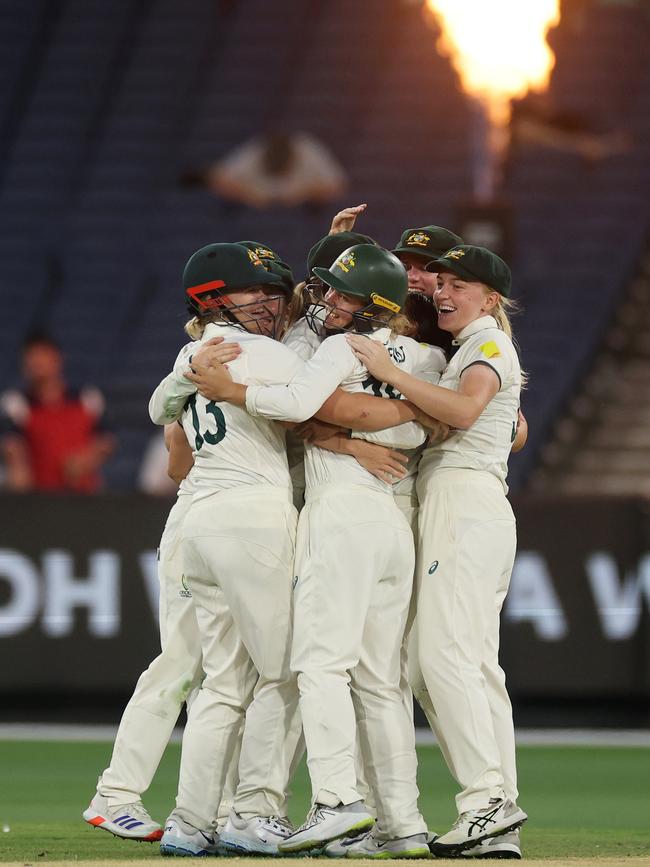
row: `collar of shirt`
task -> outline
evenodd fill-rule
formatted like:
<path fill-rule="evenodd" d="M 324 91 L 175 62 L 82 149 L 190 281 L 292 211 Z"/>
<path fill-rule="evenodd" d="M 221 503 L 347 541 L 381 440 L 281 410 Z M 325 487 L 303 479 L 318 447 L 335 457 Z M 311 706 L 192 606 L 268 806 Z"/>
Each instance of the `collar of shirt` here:
<path fill-rule="evenodd" d="M 216 337 L 226 337 L 232 335 L 239 339 L 246 336 L 259 337 L 262 335 L 253 335 L 242 327 L 237 326 L 222 322 L 210 322 L 206 324 L 200 343 Z"/>
<path fill-rule="evenodd" d="M 384 344 L 388 343 L 390 339 L 391 331 L 389 327 L 383 327 L 385 328 L 380 328 L 368 335 L 370 339 L 374 340 L 380 343 Z"/>
<path fill-rule="evenodd" d="M 452 349 L 450 355 L 453 356 L 458 349 L 468 338 L 481 331 L 490 328 L 498 328 L 498 324 L 495 318 L 490 315 L 486 315 L 476 319 L 467 325 L 452 341 Z"/>

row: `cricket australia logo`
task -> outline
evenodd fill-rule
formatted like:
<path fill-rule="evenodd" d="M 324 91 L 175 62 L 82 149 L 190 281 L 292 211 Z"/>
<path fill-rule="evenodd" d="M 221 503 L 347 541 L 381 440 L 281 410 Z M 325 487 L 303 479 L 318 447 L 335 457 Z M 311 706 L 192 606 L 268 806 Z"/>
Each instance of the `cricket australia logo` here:
<path fill-rule="evenodd" d="M 270 249 L 262 247 L 256 247 L 254 252 L 260 259 L 262 258 L 275 259 L 275 254 Z"/>
<path fill-rule="evenodd" d="M 442 258 L 450 258 L 456 260 L 462 258 L 465 254 L 465 250 L 449 250 Z"/>
<path fill-rule="evenodd" d="M 430 236 L 422 232 L 414 232 L 407 238 L 406 243 L 408 245 L 426 247 L 430 240 Z"/>
<path fill-rule="evenodd" d="M 257 265 L 262 265 L 261 259 L 259 257 L 256 251 L 248 250 L 248 256 L 252 264 Z"/>
<path fill-rule="evenodd" d="M 182 574 L 181 581 L 183 589 L 179 590 L 179 596 L 182 598 L 192 598 L 192 594 L 187 583 L 186 575 Z"/>
<path fill-rule="evenodd" d="M 343 271 L 347 273 L 356 266 L 355 255 L 354 253 L 350 253 L 340 257 L 335 264 Z"/>

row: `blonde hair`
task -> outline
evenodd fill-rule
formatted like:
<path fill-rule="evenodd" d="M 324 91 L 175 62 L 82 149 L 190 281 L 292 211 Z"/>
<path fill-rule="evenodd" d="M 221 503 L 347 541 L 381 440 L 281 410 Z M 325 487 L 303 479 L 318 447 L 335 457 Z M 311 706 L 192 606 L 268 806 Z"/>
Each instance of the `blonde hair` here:
<path fill-rule="evenodd" d="M 283 334 L 287 332 L 290 327 L 301 318 L 304 312 L 305 304 L 305 290 L 307 285 L 307 281 L 301 281 L 295 285 L 290 299 L 287 300 L 285 311 L 285 322 L 283 330 Z"/>
<path fill-rule="evenodd" d="M 519 354 L 519 347 L 514 337 L 510 317 L 519 313 L 521 308 L 517 301 L 509 298 L 497 293 L 498 297 L 495 307 L 489 312 L 496 321 L 498 328 L 504 332 L 512 341 Z M 525 388 L 528 381 L 528 373 L 521 368 L 521 378 L 522 388 Z M 485 290 L 486 295 L 496 291 L 486 285 Z"/>
<path fill-rule="evenodd" d="M 214 322 L 221 322 L 225 320 L 220 313 L 217 313 L 212 315 L 204 317 L 194 316 L 184 325 L 184 330 L 189 337 L 195 341 L 201 340 L 207 325 Z"/>

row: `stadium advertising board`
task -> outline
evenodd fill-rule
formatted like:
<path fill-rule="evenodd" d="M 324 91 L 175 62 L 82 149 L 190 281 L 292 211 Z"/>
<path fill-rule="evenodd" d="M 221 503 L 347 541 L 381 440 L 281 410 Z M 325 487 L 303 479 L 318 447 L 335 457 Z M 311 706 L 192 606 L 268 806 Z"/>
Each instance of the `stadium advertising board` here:
<path fill-rule="evenodd" d="M 156 548 L 171 503 L 139 495 L 110 496 L 94 498 L 34 496 L 0 497 L 0 646 L 4 662 L 0 672 L 0 692 L 64 689 L 70 691 L 89 689 L 128 692 L 143 668 L 158 653 Z M 650 526 L 647 505 L 637 501 L 535 500 L 515 502 L 519 531 L 519 549 L 502 623 L 502 660 L 513 696 L 611 695 L 650 696 Z M 187 592 L 179 582 L 179 593 Z"/>

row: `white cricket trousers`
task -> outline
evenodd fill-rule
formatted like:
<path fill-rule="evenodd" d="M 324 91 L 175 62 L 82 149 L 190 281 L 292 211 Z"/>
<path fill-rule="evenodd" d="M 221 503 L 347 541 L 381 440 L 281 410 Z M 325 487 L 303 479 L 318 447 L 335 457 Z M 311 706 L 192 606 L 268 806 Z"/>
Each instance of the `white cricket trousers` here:
<path fill-rule="evenodd" d="M 201 675 L 201 650 L 194 607 L 190 592 L 182 585 L 181 536 L 183 521 L 191 503 L 191 495 L 181 494 L 171 510 L 160 541 L 158 571 L 160 586 L 159 618 L 162 651 L 142 674 L 122 716 L 109 766 L 99 778 L 97 791 L 107 798 L 110 807 L 137 802 L 149 787 L 177 720 L 182 706 L 198 685 Z"/>
<path fill-rule="evenodd" d="M 489 472 L 447 468 L 419 475 L 418 488 L 420 502 L 418 561 L 416 571 L 418 659 L 424 684 L 415 688 L 416 697 L 434 718 L 434 728 L 451 772 L 463 789 L 455 798 L 459 813 L 484 806 L 493 797 L 517 798 L 515 746 L 512 710 L 498 658 L 500 613 L 507 592 L 516 551 L 516 528 L 514 515 L 499 480 Z"/>
<path fill-rule="evenodd" d="M 241 722 L 245 719 L 239 766 L 239 783 L 233 807 L 245 817 L 286 815 L 286 789 L 300 734 L 297 683 L 289 668 L 291 625 L 291 595 L 297 516 L 289 490 L 266 486 L 248 486 L 195 498 L 184 523 L 183 566 L 194 597 L 202 649 L 205 678 L 190 709 L 183 739 L 179 786 L 175 813 L 198 829 L 208 830 L 221 800 L 228 761 L 237 747 Z"/>
<path fill-rule="evenodd" d="M 290 667 L 297 673 L 307 757 L 314 801 L 332 806 L 360 801 L 355 772 L 355 748 L 358 729 L 368 781 L 377 799 L 378 833 L 385 838 L 405 836 L 427 830 L 417 806 L 416 759 L 413 727 L 400 692 L 400 654 L 411 594 L 414 553 L 412 532 L 390 496 L 360 485 L 323 485 L 309 492 L 299 522 L 294 599 L 294 636 Z"/>

